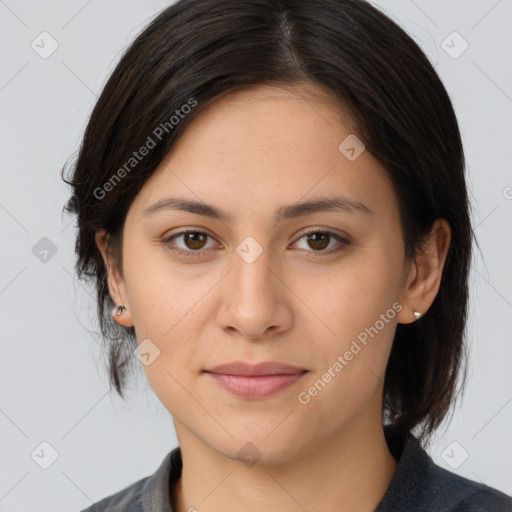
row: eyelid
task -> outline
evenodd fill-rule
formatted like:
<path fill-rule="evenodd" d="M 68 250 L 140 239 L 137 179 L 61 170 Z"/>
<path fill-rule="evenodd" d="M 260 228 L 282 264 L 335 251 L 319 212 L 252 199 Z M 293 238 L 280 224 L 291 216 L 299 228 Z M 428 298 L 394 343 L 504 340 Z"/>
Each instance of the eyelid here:
<path fill-rule="evenodd" d="M 300 233 L 293 245 L 297 244 L 300 240 L 309 234 L 317 233 L 326 234 L 333 238 L 337 240 L 338 244 L 333 248 L 327 250 L 323 250 L 317 251 L 304 249 L 302 250 L 314 257 L 327 257 L 331 255 L 336 254 L 342 250 L 346 246 L 351 244 L 351 240 L 347 235 L 343 236 L 329 228 L 322 228 L 314 227 L 312 228 L 307 228 L 307 230 Z"/>
<path fill-rule="evenodd" d="M 165 235 L 160 241 L 161 244 L 168 247 L 175 237 L 176 238 L 185 235 L 189 233 L 196 233 L 203 234 L 213 240 L 218 244 L 219 243 L 213 235 L 203 229 L 193 228 L 186 228 L 176 232 L 169 235 Z M 208 249 L 202 249 L 195 251 L 169 247 L 169 250 L 179 254 L 200 255 Z"/>
<path fill-rule="evenodd" d="M 311 228 L 305 228 L 304 227 L 305 231 L 301 231 L 298 236 L 297 240 L 311 233 L 324 233 L 332 235 L 337 237 L 341 240 L 348 244 L 351 242 L 351 237 L 347 234 L 338 232 L 332 228 L 313 227 Z"/>
<path fill-rule="evenodd" d="M 327 234 L 336 239 L 341 246 L 333 249 L 317 251 L 311 250 L 304 250 L 307 252 L 317 256 L 333 254 L 345 246 L 351 244 L 351 238 L 347 235 L 342 235 L 332 230 L 332 228 L 310 227 L 299 233 L 296 237 L 293 245 L 309 234 L 316 233 Z M 196 233 L 203 234 L 210 238 L 219 244 L 215 237 L 203 228 L 185 228 L 169 235 L 164 236 L 161 240 L 161 244 L 167 246 L 174 238 L 191 233 Z M 200 249 L 196 251 L 168 247 L 173 252 L 191 257 L 200 257 L 207 249 Z"/>

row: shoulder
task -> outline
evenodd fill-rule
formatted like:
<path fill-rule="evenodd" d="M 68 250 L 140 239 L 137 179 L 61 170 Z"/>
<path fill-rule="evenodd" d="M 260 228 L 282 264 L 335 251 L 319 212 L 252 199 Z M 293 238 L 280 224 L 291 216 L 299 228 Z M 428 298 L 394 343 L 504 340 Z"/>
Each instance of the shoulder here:
<path fill-rule="evenodd" d="M 440 511 L 445 509 L 451 512 L 512 512 L 512 497 L 509 496 L 496 489 L 453 473 L 439 466 L 434 464 L 432 470 L 436 485 L 432 488 L 437 489 L 436 497 L 433 504 L 443 508 L 439 508 Z"/>
<path fill-rule="evenodd" d="M 167 454 L 156 471 L 151 475 L 141 479 L 117 492 L 89 506 L 80 512 L 146 512 L 156 510 L 163 510 L 173 512 L 171 501 L 171 490 L 174 483 L 180 478 L 182 466 L 181 453 L 180 448 L 178 446 Z"/>
<path fill-rule="evenodd" d="M 454 473 L 436 464 L 420 443 L 416 437 L 409 432 L 395 432 L 390 428 L 385 429 L 386 439 L 391 452 L 398 461 L 398 465 L 389 487 L 376 512 L 392 512 L 413 510 L 417 512 L 428 512 L 432 511 L 441 512 L 512 512 L 512 498 L 499 490 Z"/>
<path fill-rule="evenodd" d="M 89 507 L 80 512 L 142 512 L 142 498 L 144 486 L 150 477 L 146 477 L 103 499 L 93 504 Z"/>

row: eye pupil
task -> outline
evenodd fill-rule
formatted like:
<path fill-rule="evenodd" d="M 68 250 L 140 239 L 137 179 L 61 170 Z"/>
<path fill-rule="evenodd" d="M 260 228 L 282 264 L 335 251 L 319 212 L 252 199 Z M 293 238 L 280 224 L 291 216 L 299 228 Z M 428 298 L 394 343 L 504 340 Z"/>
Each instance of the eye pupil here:
<path fill-rule="evenodd" d="M 329 242 L 329 235 L 328 235 L 324 233 L 312 233 L 307 235 L 308 242 L 313 242 L 314 246 L 312 246 L 312 248 L 317 249 L 323 249 L 328 246 Z M 321 243 L 320 241 L 320 245 L 320 246 L 316 245 L 315 244 L 319 243 L 316 239 L 316 237 L 319 237 L 324 239 L 324 241 L 327 240 L 327 243 Z"/>
<path fill-rule="evenodd" d="M 191 249 L 198 249 L 202 248 L 201 242 L 203 242 L 203 246 L 206 238 L 202 233 L 196 232 L 190 232 L 185 234 L 185 239 L 187 246 Z M 202 240 L 198 242 L 198 241 L 193 239 L 197 237 L 202 238 Z M 191 243 L 195 245 L 189 246 L 188 242 L 193 242 Z M 199 248 L 196 244 L 199 243 Z"/>

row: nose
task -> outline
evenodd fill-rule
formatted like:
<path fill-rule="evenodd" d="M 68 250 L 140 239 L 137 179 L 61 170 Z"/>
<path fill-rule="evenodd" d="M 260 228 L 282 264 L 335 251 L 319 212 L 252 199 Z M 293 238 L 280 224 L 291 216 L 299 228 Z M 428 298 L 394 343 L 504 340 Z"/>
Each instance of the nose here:
<path fill-rule="evenodd" d="M 254 253 L 255 247 L 249 246 L 249 252 L 238 251 L 233 256 L 233 264 L 232 269 L 224 280 L 222 294 L 223 299 L 218 318 L 224 329 L 239 331 L 244 337 L 252 339 L 260 339 L 272 333 L 274 335 L 290 328 L 293 316 L 290 301 L 290 289 L 283 280 L 283 276 L 278 262 L 271 260 L 270 250 L 260 249 L 258 255 Z"/>

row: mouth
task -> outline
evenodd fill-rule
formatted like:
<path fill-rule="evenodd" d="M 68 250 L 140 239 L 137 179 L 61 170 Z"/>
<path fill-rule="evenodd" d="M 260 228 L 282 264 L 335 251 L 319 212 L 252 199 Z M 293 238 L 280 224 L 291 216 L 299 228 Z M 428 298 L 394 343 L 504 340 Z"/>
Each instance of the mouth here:
<path fill-rule="evenodd" d="M 242 361 L 237 361 L 229 363 L 223 364 L 204 371 L 211 373 L 242 376 L 256 376 L 279 375 L 292 375 L 301 373 L 308 370 L 280 362 L 273 361 L 269 361 L 256 364 L 249 364 Z"/>
<path fill-rule="evenodd" d="M 300 380 L 308 371 L 308 370 L 277 362 L 266 362 L 255 365 L 251 365 L 243 362 L 234 362 L 215 367 L 204 371 L 211 379 L 224 389 L 237 396 L 245 398 L 264 398 L 275 394 L 291 386 Z"/>

